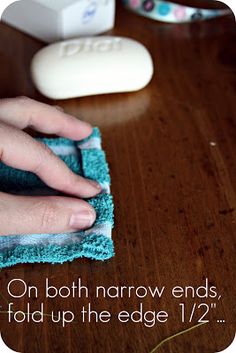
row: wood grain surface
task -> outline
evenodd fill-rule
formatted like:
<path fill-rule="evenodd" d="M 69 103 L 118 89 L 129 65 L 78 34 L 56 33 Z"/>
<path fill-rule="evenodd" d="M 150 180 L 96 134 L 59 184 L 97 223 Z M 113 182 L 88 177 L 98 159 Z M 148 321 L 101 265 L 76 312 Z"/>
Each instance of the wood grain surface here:
<path fill-rule="evenodd" d="M 193 318 L 192 322 L 181 323 L 179 303 L 185 302 L 189 314 L 194 303 L 204 302 L 210 304 L 217 301 L 217 307 L 209 314 L 210 322 L 163 345 L 158 352 L 163 353 L 213 353 L 225 349 L 234 338 L 236 310 L 235 306 L 236 192 L 236 45 L 236 31 L 233 16 L 196 24 L 170 25 L 142 18 L 118 6 L 116 28 L 109 33 L 130 37 L 142 42 L 151 52 L 155 67 L 155 74 L 150 84 L 144 89 L 135 93 L 105 95 L 61 101 L 50 101 L 41 96 L 35 89 L 31 81 L 29 68 L 32 55 L 44 45 L 29 36 L 0 23 L 0 97 L 24 95 L 62 107 L 68 112 L 100 127 L 103 135 L 103 144 L 110 166 L 115 207 L 115 228 L 113 234 L 116 256 L 109 261 L 100 262 L 83 259 L 61 265 L 35 264 L 20 265 L 0 271 L 1 291 L 8 301 L 13 302 L 17 310 L 25 310 L 28 301 L 32 310 L 38 310 L 40 303 L 44 302 L 44 313 L 61 310 L 72 310 L 78 318 L 82 307 L 89 302 L 99 312 L 107 309 L 113 314 L 110 323 L 82 322 L 78 320 L 64 328 L 45 317 L 43 324 L 29 323 L 9 323 L 6 314 L 0 314 L 0 324 L 4 341 L 15 351 L 25 353 L 124 353 L 149 353 L 162 339 L 196 324 L 201 312 Z M 123 286 L 166 286 L 166 294 L 160 299 L 131 297 L 94 299 L 96 286 Z M 121 310 L 134 311 L 138 308 L 141 301 L 145 310 L 168 310 L 169 316 L 167 323 L 157 323 L 150 329 L 140 322 L 120 323 L 115 316 Z M 69 286 L 80 277 L 90 292 L 89 298 L 45 299 L 44 288 L 46 277 L 55 287 Z M 175 299 L 169 294 L 174 286 L 199 286 L 205 283 L 207 277 L 211 286 L 216 286 L 222 298 L 217 300 L 191 298 Z M 7 293 L 7 283 L 16 277 L 39 289 L 39 298 L 12 299 Z M 2 310 L 6 309 L 6 302 L 1 298 Z M 223 319 L 226 323 L 217 323 L 217 319 Z"/>

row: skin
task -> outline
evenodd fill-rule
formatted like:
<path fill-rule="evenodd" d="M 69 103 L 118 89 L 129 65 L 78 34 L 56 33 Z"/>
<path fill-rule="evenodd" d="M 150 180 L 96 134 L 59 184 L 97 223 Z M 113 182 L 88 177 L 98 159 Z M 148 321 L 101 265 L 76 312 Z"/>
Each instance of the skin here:
<path fill-rule="evenodd" d="M 65 113 L 60 109 L 38 102 L 26 97 L 16 97 L 18 98 L 4 99 L 0 100 L 0 160 L 9 166 L 34 173 L 50 187 L 74 197 L 44 196 L 18 196 L 0 192 L 0 236 L 19 234 L 30 234 L 71 232 L 88 228 L 94 223 L 96 216 L 95 211 L 86 201 L 79 199 L 93 197 L 102 191 L 98 183 L 81 177 L 73 173 L 48 147 L 34 139 L 22 130 L 29 127 L 46 134 L 53 134 L 75 140 L 83 139 L 90 135 L 92 131 L 91 125 Z"/>

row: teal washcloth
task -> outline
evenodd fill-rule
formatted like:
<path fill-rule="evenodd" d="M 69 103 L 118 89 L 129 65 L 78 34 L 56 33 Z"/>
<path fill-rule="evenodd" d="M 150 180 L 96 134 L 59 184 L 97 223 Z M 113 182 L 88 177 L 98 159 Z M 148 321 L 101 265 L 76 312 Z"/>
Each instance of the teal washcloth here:
<path fill-rule="evenodd" d="M 114 224 L 113 215 L 113 201 L 110 192 L 110 178 L 109 171 L 104 152 L 101 148 L 101 136 L 98 128 L 94 128 L 93 133 L 87 138 L 81 141 L 77 142 L 64 138 L 43 138 L 38 140 L 44 143 L 67 164 L 70 169 L 81 176 L 98 181 L 102 185 L 103 192 L 99 195 L 87 201 L 95 208 L 97 216 L 96 221 L 92 228 L 85 231 L 63 234 L 31 234 L 8 236 L 0 236 L 0 268 L 11 266 L 20 263 L 33 263 L 37 262 L 61 263 L 83 257 L 99 260 L 105 260 L 111 258 L 114 254 L 114 247 L 111 235 Z M 49 188 L 34 174 L 9 167 L 0 162 L 0 176 L 1 180 L 0 191 L 32 195 L 49 194 L 54 195 L 58 193 Z"/>

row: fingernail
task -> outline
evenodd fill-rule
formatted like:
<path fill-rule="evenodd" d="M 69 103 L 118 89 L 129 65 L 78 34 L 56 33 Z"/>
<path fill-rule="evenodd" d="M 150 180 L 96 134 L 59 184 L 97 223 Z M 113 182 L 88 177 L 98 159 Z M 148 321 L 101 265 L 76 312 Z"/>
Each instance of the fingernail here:
<path fill-rule="evenodd" d="M 97 182 L 93 180 L 88 180 L 88 181 L 90 184 L 91 185 L 97 189 L 99 191 L 101 191 L 102 190 L 101 185 Z"/>
<path fill-rule="evenodd" d="M 74 229 L 85 229 L 91 227 L 95 220 L 95 217 L 94 212 L 88 210 L 84 210 L 84 211 L 79 212 L 81 213 L 74 214 L 71 216 L 69 226 Z"/>
<path fill-rule="evenodd" d="M 54 105 L 54 109 L 55 108 L 59 111 L 64 112 L 64 109 L 61 107 L 57 105 Z"/>

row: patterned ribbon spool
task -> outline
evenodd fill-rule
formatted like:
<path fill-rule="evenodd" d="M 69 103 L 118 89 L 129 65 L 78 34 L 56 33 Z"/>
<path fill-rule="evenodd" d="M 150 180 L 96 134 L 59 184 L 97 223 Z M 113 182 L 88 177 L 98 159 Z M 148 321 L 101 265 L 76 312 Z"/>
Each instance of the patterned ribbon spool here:
<path fill-rule="evenodd" d="M 155 0 L 123 0 L 124 5 L 131 10 L 139 14 L 156 20 L 161 21 L 172 23 L 180 23 L 197 21 L 211 19 L 217 17 L 226 15 L 231 14 L 230 10 L 226 9 L 220 10 L 222 9 L 204 9 L 185 6 L 167 1 Z"/>

